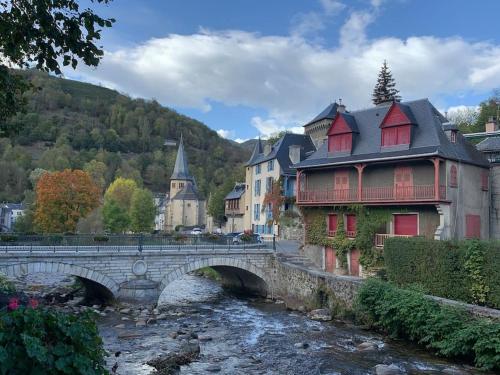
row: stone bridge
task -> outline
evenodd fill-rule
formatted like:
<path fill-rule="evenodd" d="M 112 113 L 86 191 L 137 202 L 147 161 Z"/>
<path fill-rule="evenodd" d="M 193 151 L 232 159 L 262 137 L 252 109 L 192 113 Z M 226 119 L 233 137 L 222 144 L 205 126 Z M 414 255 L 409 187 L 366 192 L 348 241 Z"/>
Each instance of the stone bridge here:
<path fill-rule="evenodd" d="M 149 300 L 158 299 L 168 284 L 188 273 L 206 267 L 213 267 L 222 277 L 223 283 L 229 286 L 241 287 L 263 294 L 272 293 L 273 275 L 275 255 L 272 249 L 261 245 L 254 246 L 214 246 L 210 247 L 188 246 L 171 247 L 165 246 L 146 246 L 140 250 L 134 246 L 109 246 L 105 247 L 93 246 L 29 246 L 10 246 L 0 247 L 0 273 L 16 278 L 34 273 L 55 273 L 79 277 L 86 285 L 111 297 L 128 300 Z"/>

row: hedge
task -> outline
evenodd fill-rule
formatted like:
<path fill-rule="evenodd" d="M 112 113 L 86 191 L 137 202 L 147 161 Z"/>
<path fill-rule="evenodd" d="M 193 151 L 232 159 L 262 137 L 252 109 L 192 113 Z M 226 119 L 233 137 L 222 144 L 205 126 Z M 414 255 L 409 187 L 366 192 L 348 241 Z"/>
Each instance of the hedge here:
<path fill-rule="evenodd" d="M 475 240 L 455 241 L 440 241 L 421 238 L 396 238 L 387 239 L 384 246 L 384 258 L 388 279 L 399 286 L 418 285 L 427 293 L 441 297 L 500 308 L 500 255 L 500 243 L 493 241 L 479 241 Z"/>
<path fill-rule="evenodd" d="M 401 289 L 389 283 L 374 279 L 368 279 L 362 285 L 357 295 L 356 308 L 358 314 L 364 322 L 392 336 L 412 340 L 442 356 L 446 357 L 463 359 L 474 363 L 479 368 L 490 370 L 500 370 L 500 322 L 475 318 L 463 310 L 455 307 L 444 306 L 426 297 L 420 292 L 413 290 Z"/>

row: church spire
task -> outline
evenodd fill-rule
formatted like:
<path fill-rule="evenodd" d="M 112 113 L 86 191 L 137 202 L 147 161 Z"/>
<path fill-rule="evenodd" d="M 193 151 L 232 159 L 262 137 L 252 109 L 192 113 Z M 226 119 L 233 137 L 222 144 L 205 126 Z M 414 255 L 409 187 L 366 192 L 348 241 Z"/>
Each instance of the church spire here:
<path fill-rule="evenodd" d="M 181 134 L 177 156 L 173 172 L 171 178 L 173 180 L 189 180 L 193 181 L 193 177 L 190 174 L 188 168 L 187 160 L 184 149 L 183 142 L 183 138 Z"/>

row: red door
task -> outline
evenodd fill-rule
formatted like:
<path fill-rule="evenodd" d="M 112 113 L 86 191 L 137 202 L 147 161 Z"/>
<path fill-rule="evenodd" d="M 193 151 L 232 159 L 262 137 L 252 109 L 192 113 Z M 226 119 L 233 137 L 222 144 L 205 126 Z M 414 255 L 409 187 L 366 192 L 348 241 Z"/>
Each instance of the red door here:
<path fill-rule="evenodd" d="M 353 276 L 359 276 L 359 264 L 360 252 L 358 249 L 354 249 L 350 251 L 350 275 Z"/>
<path fill-rule="evenodd" d="M 394 185 L 395 195 L 396 199 L 405 200 L 413 198 L 413 178 L 412 171 L 411 167 L 396 167 L 395 170 Z"/>
<path fill-rule="evenodd" d="M 347 200 L 348 196 L 349 186 L 349 182 L 348 171 L 344 171 L 340 170 L 335 172 L 334 182 L 334 199 L 337 200 L 343 201 Z"/>
<path fill-rule="evenodd" d="M 336 267 L 336 258 L 334 249 L 330 248 L 331 247 L 326 247 L 325 250 L 325 271 L 333 273 Z"/>
<path fill-rule="evenodd" d="M 414 236 L 418 235 L 418 214 L 398 214 L 394 216 L 394 234 L 399 235 L 405 235 Z"/>

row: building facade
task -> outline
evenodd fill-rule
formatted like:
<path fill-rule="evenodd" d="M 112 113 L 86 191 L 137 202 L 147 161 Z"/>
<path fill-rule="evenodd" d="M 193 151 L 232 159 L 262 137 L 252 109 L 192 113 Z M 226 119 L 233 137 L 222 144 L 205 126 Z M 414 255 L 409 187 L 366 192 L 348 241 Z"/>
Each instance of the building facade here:
<path fill-rule="evenodd" d="M 282 213 L 294 210 L 294 203 L 296 180 L 296 174 L 291 165 L 299 162 L 316 150 L 309 135 L 293 134 L 289 133 L 284 135 L 274 145 L 264 144 L 259 140 L 256 144 L 252 155 L 246 166 L 244 228 L 265 236 L 280 235 L 280 227 L 273 218 L 272 204 L 265 202 L 266 194 L 271 192 L 276 182 L 279 181 L 281 191 L 285 198 L 285 202 L 280 209 Z"/>
<path fill-rule="evenodd" d="M 339 224 L 343 223 L 347 238 L 357 238 L 357 219 L 354 207 L 383 208 L 389 217 L 380 227 L 373 240 L 374 245 L 382 248 L 386 238 L 396 236 L 421 236 L 438 239 L 489 238 L 489 161 L 462 136 L 455 125 L 450 123 L 427 99 L 402 103 L 396 102 L 384 103 L 372 108 L 348 113 L 342 108 L 332 120 L 319 149 L 305 160 L 295 165 L 297 172 L 297 204 L 305 210 L 321 208 L 328 236 L 334 238 Z M 333 272 L 340 266 L 333 248 L 305 245 L 307 255 L 326 270 Z M 359 275 L 361 271 L 359 264 L 360 252 L 356 248 L 348 253 L 348 272 L 353 275 Z"/>
<path fill-rule="evenodd" d="M 14 230 L 14 225 L 17 219 L 24 214 L 25 209 L 23 203 L 0 203 L 0 232 L 10 232 Z"/>
<path fill-rule="evenodd" d="M 236 183 L 233 189 L 225 198 L 225 214 L 227 221 L 225 227 L 226 231 L 230 233 L 241 232 L 245 230 L 244 222 L 245 206 L 245 183 Z"/>
<path fill-rule="evenodd" d="M 165 204 L 165 230 L 170 231 L 175 230 L 178 226 L 187 227 L 204 226 L 206 214 L 206 202 L 197 189 L 195 179 L 189 172 L 187 160 L 184 149 L 182 137 L 181 138 L 173 173 L 170 180 L 170 190 L 166 197 Z"/>

